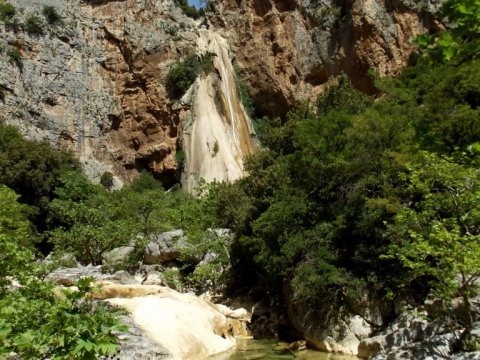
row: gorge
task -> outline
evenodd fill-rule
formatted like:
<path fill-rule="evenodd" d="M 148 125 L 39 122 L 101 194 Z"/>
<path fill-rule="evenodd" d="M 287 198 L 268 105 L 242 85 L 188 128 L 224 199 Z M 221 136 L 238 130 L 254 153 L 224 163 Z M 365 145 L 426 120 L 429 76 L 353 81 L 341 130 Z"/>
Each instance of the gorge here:
<path fill-rule="evenodd" d="M 270 358 L 314 358 L 313 349 L 346 358 L 357 356 L 370 359 L 475 359 L 480 357 L 480 300 L 478 292 L 480 273 L 480 63 L 479 0 L 209 0 L 198 10 L 183 0 L 0 0 L 0 142 L 0 357 L 19 359 L 175 358 L 180 359 L 228 358 L 231 349 L 246 336 L 266 341 L 247 345 L 261 351 L 243 355 Z"/>

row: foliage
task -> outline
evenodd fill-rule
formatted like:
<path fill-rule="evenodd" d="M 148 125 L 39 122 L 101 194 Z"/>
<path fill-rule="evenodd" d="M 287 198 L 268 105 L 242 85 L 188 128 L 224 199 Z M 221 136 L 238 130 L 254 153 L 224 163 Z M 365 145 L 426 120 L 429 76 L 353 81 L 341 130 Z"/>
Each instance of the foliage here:
<path fill-rule="evenodd" d="M 373 99 L 352 87 L 348 78 L 346 75 L 341 75 L 336 81 L 338 83 L 328 87 L 317 99 L 317 107 L 319 115 L 324 115 L 333 110 L 341 108 L 342 111 L 352 114 L 359 113 L 363 111 L 373 103 Z"/>
<path fill-rule="evenodd" d="M 169 71 L 166 77 L 165 84 L 166 89 L 170 97 L 176 99 L 180 98 L 191 86 L 199 75 L 203 74 L 207 74 L 213 71 L 213 54 L 207 53 L 199 57 L 195 55 L 189 55 L 182 61 L 176 61 Z"/>
<path fill-rule="evenodd" d="M 55 295 L 51 286 L 38 280 L 32 280 L 23 287 L 16 291 L 7 293 L 0 301 L 0 354 L 3 358 L 13 351 L 23 358 L 36 359 L 44 358 L 57 359 L 96 359 L 102 356 L 113 355 L 117 349 L 118 339 L 114 332 L 125 331 L 125 327 L 121 325 L 118 319 L 119 313 L 110 311 L 105 304 L 93 304 L 90 294 L 92 287 L 91 279 L 82 279 L 77 282 L 78 291 L 64 290 L 62 299 Z"/>
<path fill-rule="evenodd" d="M 0 293 L 2 293 L 4 286 L 9 284 L 12 276 L 21 278 L 26 269 L 28 268 L 33 254 L 27 246 L 31 245 L 32 236 L 31 225 L 27 218 L 29 210 L 27 206 L 18 203 L 18 195 L 13 191 L 4 185 L 0 185 Z"/>
<path fill-rule="evenodd" d="M 12 20 L 16 13 L 16 8 L 11 4 L 7 2 L 0 4 L 0 21 L 7 22 Z"/>
<path fill-rule="evenodd" d="M 30 34 L 35 35 L 42 35 L 44 32 L 44 25 L 41 19 L 37 16 L 33 14 L 31 14 L 26 17 L 24 26 L 25 26 L 26 31 Z"/>
<path fill-rule="evenodd" d="M 252 95 L 251 94 L 250 89 L 246 83 L 241 76 L 241 72 L 238 66 L 234 66 L 235 73 L 236 89 L 239 98 L 245 110 L 249 117 L 253 117 L 255 112 L 255 108 Z"/>
<path fill-rule="evenodd" d="M 21 358 L 36 359 L 42 358 L 61 359 L 95 359 L 103 355 L 107 356 L 115 353 L 118 341 L 115 332 L 125 330 L 118 320 L 118 313 L 113 313 L 103 305 L 94 305 L 89 294 L 92 290 L 91 279 L 82 279 L 77 284 L 78 291 L 65 291 L 62 298 L 55 294 L 52 285 L 37 279 L 37 265 L 32 262 L 33 252 L 24 245 L 31 236 L 31 226 L 27 219 L 27 206 L 18 203 L 18 195 L 4 185 L 0 185 L 0 333 L 0 357 L 5 358 L 15 351 Z M 20 282 L 21 286 L 14 289 L 9 289 L 12 279 Z"/>
<path fill-rule="evenodd" d="M 104 186 L 107 190 L 111 190 L 114 184 L 114 180 L 113 175 L 111 172 L 105 172 L 101 175 L 100 180 L 100 184 Z"/>
<path fill-rule="evenodd" d="M 402 207 L 388 227 L 386 235 L 392 239 L 387 258 L 398 259 L 407 270 L 399 280 L 405 286 L 420 278 L 430 278 L 437 295 L 447 300 L 460 295 L 464 299 L 468 311 L 473 311 L 468 300 L 476 294 L 480 272 L 480 233 L 478 227 L 480 220 L 480 174 L 478 170 L 455 163 L 451 158 L 424 153 L 421 160 L 416 164 L 411 166 L 408 176 L 408 190 L 412 204 Z M 467 326 L 473 326 L 473 317 L 471 313 Z"/>
<path fill-rule="evenodd" d="M 103 253 L 119 246 L 125 245 L 136 235 L 139 230 L 138 226 L 129 217 L 125 218 L 120 206 L 109 192 L 100 185 L 93 184 L 84 175 L 77 172 L 63 174 L 61 178 L 62 185 L 56 191 L 57 198 L 50 203 L 51 218 L 63 225 L 50 232 L 50 242 L 58 249 L 73 253 L 81 262 L 96 264 L 101 263 Z"/>
<path fill-rule="evenodd" d="M 318 97 L 316 113 L 305 103 L 289 113 L 285 121 L 274 119 L 268 121 L 262 148 L 244 165 L 250 176 L 232 185 L 221 185 L 217 190 L 216 211 L 226 225 L 236 229 L 239 235 L 232 247 L 232 262 L 235 275 L 246 283 L 255 283 L 269 289 L 280 289 L 287 280 L 293 288 L 293 296 L 314 302 L 325 288 L 334 289 L 347 298 L 366 283 L 378 288 L 397 285 L 409 270 L 396 256 L 381 256 L 391 251 L 393 238 L 383 236 L 405 213 L 404 207 L 408 204 L 409 214 L 416 214 L 411 224 L 420 216 L 418 193 L 411 195 L 409 184 L 411 172 L 408 163 L 426 167 L 417 154 L 420 147 L 440 154 L 451 153 L 449 161 L 470 171 L 475 161 L 475 145 L 478 141 L 477 120 L 477 61 L 462 63 L 455 70 L 441 64 L 432 68 L 421 62 L 396 79 L 376 80 L 377 87 L 384 93 L 376 101 L 354 89 L 346 78 L 342 77 Z M 477 207 L 471 201 L 469 210 L 464 206 L 457 215 L 461 218 L 476 212 Z M 420 276 L 414 281 L 405 281 L 406 288 L 426 280 Z M 430 265 L 442 272 L 440 262 L 434 260 Z M 425 228 L 425 233 L 440 237 L 432 228 Z M 451 228 L 443 235 L 455 236 Z M 461 261 L 456 257 L 453 261 L 458 267 Z M 449 169 L 453 173 L 462 174 L 460 170 Z M 475 260 L 479 252 L 473 247 Z M 427 219 L 424 224 L 431 224 L 433 219 Z"/>
<path fill-rule="evenodd" d="M 480 4 L 479 0 L 447 0 L 443 6 L 441 12 L 448 28 L 446 31 L 430 35 L 424 35 L 417 37 L 416 42 L 420 45 L 423 52 L 430 60 L 437 62 L 443 62 L 457 64 L 473 58 L 476 58 L 480 52 Z"/>
<path fill-rule="evenodd" d="M 54 190 L 60 183 L 61 174 L 67 170 L 76 169 L 80 167 L 78 162 L 68 153 L 52 150 L 48 144 L 24 139 L 15 127 L 6 125 L 0 125 L 0 182 L 8 186 L 21 196 L 19 201 L 32 206 L 36 209 L 36 213 L 31 218 L 38 230 L 43 230 L 47 228 L 47 221 L 48 203 L 55 195 Z"/>
<path fill-rule="evenodd" d="M 58 13 L 55 7 L 47 5 L 43 7 L 42 12 L 43 16 L 44 16 L 48 24 L 53 25 L 55 25 L 61 23 L 61 17 Z"/>
<path fill-rule="evenodd" d="M 9 62 L 12 64 L 17 64 L 21 63 L 22 57 L 20 51 L 15 47 L 10 47 L 7 52 L 7 56 L 9 57 Z"/>

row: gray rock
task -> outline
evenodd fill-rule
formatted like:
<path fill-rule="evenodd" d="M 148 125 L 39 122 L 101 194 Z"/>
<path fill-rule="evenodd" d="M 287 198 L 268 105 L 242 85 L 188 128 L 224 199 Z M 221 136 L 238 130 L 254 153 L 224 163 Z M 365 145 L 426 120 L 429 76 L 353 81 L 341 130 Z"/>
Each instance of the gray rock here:
<path fill-rule="evenodd" d="M 204 256 L 202 260 L 198 263 L 197 267 L 199 267 L 213 262 L 219 256 L 218 254 L 214 252 L 209 250 Z"/>
<path fill-rule="evenodd" d="M 123 333 L 119 335 L 121 342 L 117 354 L 112 358 L 122 360 L 131 360 L 146 359 L 153 360 L 166 359 L 170 357 L 168 350 L 152 340 L 146 335 L 144 331 L 137 326 L 129 316 L 122 316 L 121 321 L 130 328 L 127 333 Z"/>
<path fill-rule="evenodd" d="M 480 351 L 476 351 L 472 352 L 464 352 L 453 354 L 451 358 L 449 359 L 454 360 L 480 360 Z"/>
<path fill-rule="evenodd" d="M 57 257 L 52 253 L 50 253 L 43 261 L 43 263 L 48 264 L 53 264 L 56 266 L 60 267 L 71 268 L 80 267 L 80 265 L 74 255 L 69 253 L 62 254 L 61 256 Z"/>
<path fill-rule="evenodd" d="M 148 265 L 167 263 L 178 259 L 180 253 L 179 249 L 181 246 L 185 246 L 185 238 L 182 230 L 175 230 L 154 235 L 153 240 L 146 245 L 144 253 L 144 263 Z"/>
<path fill-rule="evenodd" d="M 234 239 L 234 234 L 232 230 L 227 228 L 208 228 L 207 231 L 207 236 L 209 236 L 213 238 L 214 239 L 220 239 L 224 240 L 226 244 L 230 244 Z"/>
<path fill-rule="evenodd" d="M 113 283 L 126 285 L 133 284 L 140 284 L 140 281 L 139 281 L 133 276 L 129 273 L 125 271 L 118 271 L 111 275 L 107 274 L 102 277 L 102 280 L 108 281 Z"/>
<path fill-rule="evenodd" d="M 439 322 L 430 322 L 425 319 L 412 312 L 404 312 L 388 326 L 386 330 L 376 336 L 362 340 L 359 345 L 358 350 L 358 356 L 366 358 L 378 360 L 382 359 L 391 360 L 399 360 L 403 359 L 420 360 L 429 359 L 433 360 L 440 359 L 450 359 L 453 352 L 454 344 L 458 339 L 460 332 L 451 333 L 447 327 Z"/>
<path fill-rule="evenodd" d="M 110 269 L 114 269 L 125 265 L 128 261 L 130 257 L 134 252 L 135 248 L 131 246 L 125 246 L 117 248 L 103 254 L 102 257 L 104 266 Z"/>
<path fill-rule="evenodd" d="M 92 277 L 97 280 L 101 279 L 105 276 L 102 273 L 102 266 L 87 266 L 86 267 L 70 268 L 62 268 L 56 269 L 50 273 L 45 277 L 45 280 L 50 281 L 58 285 L 67 286 L 73 286 L 75 282 L 82 278 L 88 277 Z"/>

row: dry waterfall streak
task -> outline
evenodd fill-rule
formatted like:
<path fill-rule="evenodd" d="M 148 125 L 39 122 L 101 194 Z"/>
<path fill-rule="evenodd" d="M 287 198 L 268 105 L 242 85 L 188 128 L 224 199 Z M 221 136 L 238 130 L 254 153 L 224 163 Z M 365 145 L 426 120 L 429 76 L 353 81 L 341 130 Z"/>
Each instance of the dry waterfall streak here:
<path fill-rule="evenodd" d="M 201 178 L 207 182 L 218 181 L 233 181 L 244 176 L 243 159 L 254 152 L 255 146 L 251 135 L 254 133 L 252 124 L 237 95 L 234 71 L 229 55 L 229 50 L 226 40 L 211 30 L 202 29 L 199 33 L 198 44 L 198 50 L 199 54 L 211 53 L 215 55 L 213 63 L 216 72 L 198 78 L 192 90 L 191 130 L 184 133 L 184 144 L 186 157 L 185 174 L 183 181 L 184 189 L 193 193 Z"/>

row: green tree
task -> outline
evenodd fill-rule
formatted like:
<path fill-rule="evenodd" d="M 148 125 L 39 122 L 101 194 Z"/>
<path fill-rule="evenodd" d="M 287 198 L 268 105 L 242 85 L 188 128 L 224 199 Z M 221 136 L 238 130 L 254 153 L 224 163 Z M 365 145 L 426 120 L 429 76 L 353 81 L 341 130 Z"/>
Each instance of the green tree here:
<path fill-rule="evenodd" d="M 48 228 L 47 221 L 48 203 L 55 196 L 54 191 L 59 184 L 61 175 L 64 171 L 81 168 L 79 164 L 71 154 L 51 149 L 48 144 L 25 140 L 17 129 L 8 125 L 0 125 L 0 182 L 8 186 L 21 196 L 18 201 L 33 206 L 36 211 L 30 218 L 39 231 Z"/>
<path fill-rule="evenodd" d="M 385 258 L 398 260 L 407 269 L 397 278 L 404 287 L 417 279 L 426 278 L 434 279 L 430 283 L 437 295 L 444 299 L 450 300 L 454 297 L 461 297 L 466 307 L 468 315 L 467 328 L 471 329 L 475 318 L 470 300 L 477 292 L 478 281 L 480 277 L 480 234 L 479 230 L 480 218 L 480 173 L 475 169 L 456 163 L 450 158 L 423 153 L 421 161 L 411 166 L 408 181 L 411 202 L 400 210 L 389 225 L 386 235 L 393 241 Z"/>
<path fill-rule="evenodd" d="M 28 207 L 17 202 L 19 197 L 15 192 L 4 185 L 0 185 L 0 294 L 3 290 L 4 286 L 10 283 L 11 277 L 21 278 L 29 267 L 33 255 L 32 251 L 27 247 L 31 244 L 32 236 L 31 225 L 27 219 Z"/>
<path fill-rule="evenodd" d="M 480 4 L 479 0 L 448 0 L 444 4 L 441 10 L 441 14 L 445 20 L 448 30 L 431 35 L 424 35 L 417 37 L 416 41 L 421 47 L 424 52 L 431 60 L 439 62 L 445 62 L 453 64 L 457 64 L 476 57 L 480 54 Z"/>
<path fill-rule="evenodd" d="M 139 231 L 138 225 L 129 218 L 124 218 L 118 202 L 107 190 L 100 185 L 95 185 L 85 176 L 77 172 L 65 173 L 61 178 L 63 185 L 56 190 L 57 198 L 50 203 L 51 218 L 62 224 L 62 227 L 58 227 L 51 231 L 49 241 L 54 244 L 56 251 L 72 252 L 81 262 L 97 264 L 101 263 L 103 253 L 119 246 L 126 245 Z"/>

